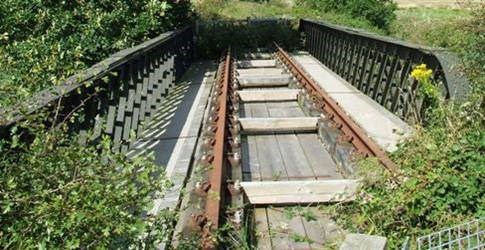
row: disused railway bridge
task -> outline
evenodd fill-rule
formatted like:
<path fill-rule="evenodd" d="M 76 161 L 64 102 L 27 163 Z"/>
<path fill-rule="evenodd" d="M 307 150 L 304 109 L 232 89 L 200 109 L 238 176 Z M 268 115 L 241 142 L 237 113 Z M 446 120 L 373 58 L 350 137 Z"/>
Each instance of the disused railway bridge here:
<path fill-rule="evenodd" d="M 161 247 L 180 246 L 183 238 L 193 234 L 203 236 L 203 249 L 231 247 L 219 244 L 218 232 L 223 225 L 231 229 L 224 234 L 237 239 L 252 229 L 246 243 L 259 249 L 320 249 L 345 233 L 337 225 L 318 211 L 317 204 L 332 202 L 348 202 L 354 199 L 358 181 L 355 175 L 355 159 L 361 156 L 376 156 L 385 168 L 396 176 L 400 172 L 385 153 L 394 150 L 400 139 L 412 133 L 409 124 L 423 120 L 427 101 L 417 94 L 417 82 L 408 77 L 413 66 L 424 63 L 431 68 L 445 98 L 458 98 L 466 92 L 466 85 L 452 67 L 454 58 L 445 51 L 416 46 L 346 28 L 309 20 L 300 20 L 299 28 L 305 47 L 289 52 L 284 50 L 277 39 L 265 41 L 266 48 L 249 50 L 227 48 L 219 65 L 207 60 L 195 61 L 197 42 L 201 31 L 228 27 L 227 23 L 209 23 L 170 32 L 132 48 L 117 53 L 82 73 L 68 79 L 64 85 L 42 92 L 29 102 L 24 113 L 8 111 L 9 116 L 2 120 L 2 136 L 7 139 L 10 129 L 27 114 L 56 107 L 56 114 L 47 122 L 56 123 L 76 112 L 82 112 L 84 119 L 72 124 L 71 130 L 95 141 L 103 134 L 112 137 L 114 151 L 120 151 L 133 158 L 153 151 L 157 162 L 174 185 L 162 199 L 157 199 L 150 213 L 156 214 L 162 209 L 180 210 L 180 216 L 170 239 Z M 247 20 L 238 22 L 236 26 L 285 25 L 290 29 L 289 22 L 284 20 Z M 290 217 L 284 215 L 305 204 L 307 216 L 300 212 Z"/>

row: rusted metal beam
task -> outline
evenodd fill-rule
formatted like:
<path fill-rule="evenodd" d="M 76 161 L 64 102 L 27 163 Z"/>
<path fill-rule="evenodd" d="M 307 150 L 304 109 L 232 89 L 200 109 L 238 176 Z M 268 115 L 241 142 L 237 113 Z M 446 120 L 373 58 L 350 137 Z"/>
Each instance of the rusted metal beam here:
<path fill-rule="evenodd" d="M 215 123 L 215 128 L 213 153 L 212 168 L 209 177 L 209 183 L 210 189 L 208 190 L 205 209 L 206 225 L 204 228 L 204 249 L 213 249 L 216 247 L 216 243 L 212 237 L 213 233 L 220 225 L 220 214 L 222 206 L 224 202 L 226 185 L 225 187 L 226 160 L 226 146 L 227 128 L 228 124 L 227 120 L 228 108 L 228 94 L 230 86 L 232 67 L 231 51 L 229 49 L 223 63 L 223 71 L 220 79 L 217 84 L 216 90 L 217 100 L 214 105 L 216 114 Z"/>
<path fill-rule="evenodd" d="M 277 56 L 279 60 L 287 66 L 289 70 L 303 86 L 313 98 L 316 103 L 318 108 L 330 118 L 344 134 L 348 141 L 352 143 L 359 152 L 366 156 L 376 156 L 382 164 L 393 174 L 397 174 L 399 171 L 398 167 L 392 162 L 384 151 L 369 137 L 367 135 L 364 130 L 357 125 L 344 111 L 324 90 L 320 88 L 314 80 L 307 76 L 306 72 L 277 44 L 275 43 L 277 50 Z"/>

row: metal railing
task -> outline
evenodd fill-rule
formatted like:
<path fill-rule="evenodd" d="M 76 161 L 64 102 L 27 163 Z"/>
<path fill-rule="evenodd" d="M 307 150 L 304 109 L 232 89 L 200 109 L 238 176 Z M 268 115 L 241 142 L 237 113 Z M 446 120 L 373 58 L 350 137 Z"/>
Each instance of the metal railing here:
<path fill-rule="evenodd" d="M 126 152 L 130 144 L 129 139 L 133 132 L 139 133 L 161 105 L 165 95 L 179 77 L 183 74 L 193 61 L 194 47 L 193 39 L 194 35 L 193 26 L 188 26 L 180 30 L 168 32 L 134 47 L 120 51 L 80 73 L 68 78 L 63 84 L 41 92 L 29 99 L 21 108 L 0 111 L 0 138 L 8 138 L 10 128 L 29 115 L 37 113 L 42 110 L 47 110 L 49 115 L 45 121 L 50 124 L 57 124 L 65 122 L 75 113 L 81 114 L 79 119 L 69 125 L 69 129 L 91 139 L 99 138 L 103 134 L 109 135 L 113 140 L 113 150 Z"/>
<path fill-rule="evenodd" d="M 410 73 L 414 66 L 424 63 L 433 71 L 433 79 L 439 83 L 445 98 L 460 98 L 466 95 L 468 88 L 468 84 L 465 78 L 456 69 L 458 60 L 450 53 L 443 49 L 428 48 L 403 42 L 387 37 L 379 36 L 355 29 L 329 24 L 324 22 L 301 19 L 300 24 L 300 31 L 304 34 L 305 46 L 309 53 L 318 59 L 326 66 L 367 95 L 404 120 L 409 120 L 411 115 L 421 115 L 426 107 L 426 103 L 423 97 L 417 94 L 418 83 L 409 77 Z"/>
<path fill-rule="evenodd" d="M 474 250 L 485 249 L 485 218 L 481 218 L 453 227 L 449 228 L 424 236 L 417 238 L 417 250 L 433 250 L 452 249 L 463 250 L 461 249 Z"/>

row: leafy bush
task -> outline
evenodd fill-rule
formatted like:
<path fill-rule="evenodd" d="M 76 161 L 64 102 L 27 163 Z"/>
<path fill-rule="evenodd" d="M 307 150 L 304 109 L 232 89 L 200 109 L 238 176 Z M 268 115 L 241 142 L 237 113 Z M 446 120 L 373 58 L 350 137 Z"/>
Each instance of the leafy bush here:
<path fill-rule="evenodd" d="M 394 12 L 398 7 L 390 0 L 297 0 L 297 4 L 322 11 L 329 12 L 339 12 L 348 14 L 355 18 L 363 18 L 369 21 L 373 25 L 379 28 L 387 30 L 392 22 L 396 17 Z"/>
<path fill-rule="evenodd" d="M 362 171 L 364 176 L 371 175 L 372 178 L 364 178 L 366 182 L 360 202 L 352 205 L 339 207 L 338 214 L 347 214 L 346 216 L 336 215 L 344 224 L 356 231 L 360 232 L 388 236 L 391 249 L 396 249 L 409 235 L 413 241 L 417 237 L 471 220 L 475 218 L 485 216 L 485 193 L 483 189 L 485 177 L 485 159 L 483 155 L 485 148 L 485 135 L 482 124 L 472 116 L 479 116 L 483 119 L 479 105 L 470 103 L 460 107 L 444 107 L 434 111 L 433 123 L 425 129 L 419 129 L 413 138 L 404 144 L 397 152 L 393 154 L 393 158 L 402 171 L 402 175 L 397 181 L 392 179 L 379 165 L 374 162 L 363 164 Z"/>
<path fill-rule="evenodd" d="M 13 104 L 51 85 L 57 84 L 65 78 L 99 61 L 115 51 L 128 47 L 166 31 L 190 22 L 190 1 L 146 0 L 119 0 L 53 1 L 40 1 L 6 0 L 0 2 L 0 107 Z"/>
<path fill-rule="evenodd" d="M 32 143 L 22 143 L 15 134 L 11 143 L 0 142 L 0 229 L 0 249 L 28 249 L 37 248 L 41 249 L 104 248 L 120 248 L 135 247 L 141 244 L 153 244 L 166 234 L 159 223 L 170 224 L 171 217 L 166 212 L 156 217 L 144 216 L 155 195 L 168 186 L 168 182 L 160 176 L 160 169 L 147 159 L 128 160 L 121 155 L 110 152 L 110 141 L 106 138 L 96 146 L 88 146 L 77 143 L 76 138 L 66 137 L 64 132 L 57 129 L 46 132 L 42 126 L 30 132 L 35 135 Z M 33 124 L 29 123 L 31 131 Z"/>
<path fill-rule="evenodd" d="M 199 34 L 197 41 L 197 50 L 200 56 L 208 58 L 219 58 L 223 52 L 230 46 L 237 53 L 246 50 L 253 50 L 259 48 L 272 48 L 274 41 L 286 48 L 292 49 L 299 47 L 299 33 L 293 28 L 291 23 L 252 23 L 253 24 L 238 23 L 238 21 L 220 20 L 213 21 L 203 22 L 200 27 Z"/>
<path fill-rule="evenodd" d="M 157 216 L 146 215 L 153 199 L 161 195 L 169 182 L 163 178 L 159 167 L 149 158 L 128 160 L 123 155 L 110 152 L 110 139 L 104 138 L 100 143 L 80 144 L 76 135 L 67 135 L 67 124 L 54 128 L 47 128 L 37 119 L 29 120 L 13 129 L 13 136 L 7 141 L 0 141 L 0 245 L 1 249 L 131 248 L 151 248 L 166 235 L 174 216 L 164 212 Z M 186 24 L 191 21 L 190 1 L 148 0 L 105 0 L 65 1 L 37 0 L 33 1 L 5 0 L 0 3 L 0 107 L 14 104 L 51 85 L 60 83 L 63 79 L 99 61 L 113 52 L 133 45 L 163 32 Z"/>

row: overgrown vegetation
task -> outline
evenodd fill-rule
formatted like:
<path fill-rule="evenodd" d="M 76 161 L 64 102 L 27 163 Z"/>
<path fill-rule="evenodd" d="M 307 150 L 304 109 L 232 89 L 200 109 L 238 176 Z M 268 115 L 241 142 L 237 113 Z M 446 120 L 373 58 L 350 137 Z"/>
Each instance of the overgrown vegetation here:
<path fill-rule="evenodd" d="M 459 32 L 465 22 L 471 18 L 471 12 L 467 9 L 426 8 L 412 8 L 410 9 L 401 9 L 396 11 L 397 20 L 390 25 L 390 34 L 396 37 L 411 42 L 436 47 L 452 47 L 460 42 L 463 38 L 462 33 Z"/>
<path fill-rule="evenodd" d="M 333 23 L 340 24 L 363 29 L 370 30 L 377 33 L 384 33 L 384 31 L 379 29 L 371 24 L 368 20 L 359 17 L 355 18 L 346 12 L 327 12 L 321 9 L 310 8 L 303 4 L 289 5 L 288 1 L 280 0 L 256 1 L 224 0 L 201 0 L 196 2 L 196 6 L 197 13 L 203 20 L 212 19 L 235 19 L 258 18 L 308 18 L 328 21 Z"/>
<path fill-rule="evenodd" d="M 294 23 L 289 22 L 269 23 L 264 22 L 258 23 L 250 23 L 242 22 L 238 24 L 222 20 L 218 21 L 203 21 L 199 27 L 200 32 L 197 38 L 197 51 L 202 58 L 211 58 L 215 59 L 220 57 L 223 52 L 230 46 L 235 53 L 240 53 L 249 50 L 254 50 L 260 48 L 269 48 L 273 46 L 273 42 L 277 42 L 281 46 L 293 49 L 298 48 L 300 44 L 300 39 Z"/>
<path fill-rule="evenodd" d="M 286 48 L 291 49 L 299 48 L 299 39 L 296 31 L 297 19 L 290 25 L 282 23 L 278 25 L 264 23 L 247 25 L 243 24 L 235 24 L 230 21 L 239 20 L 244 20 L 248 18 L 271 18 L 286 17 L 324 19 L 331 22 L 374 31 L 380 33 L 386 33 L 374 22 L 381 22 L 386 24 L 394 18 L 393 10 L 395 6 L 384 1 L 378 0 L 367 0 L 365 7 L 354 1 L 346 1 L 342 2 L 330 0 L 323 1 L 301 0 L 297 1 L 293 6 L 286 1 L 280 0 L 256 1 L 217 0 L 196 1 L 196 9 L 202 23 L 198 39 L 198 54 L 203 57 L 216 58 L 230 45 L 237 51 L 267 47 L 272 45 L 272 41 L 276 41 Z M 356 14 L 358 7 L 369 14 L 363 18 Z"/>
<path fill-rule="evenodd" d="M 95 0 L 77 1 L 42 1 L 5 0 L 0 2 L 0 80 L 0 107 L 13 104 L 28 97 L 34 93 L 52 85 L 58 84 L 67 77 L 99 61 L 114 52 L 133 45 L 163 32 L 183 25 L 191 21 L 190 7 L 190 1 L 144 0 L 113 0 L 99 1 Z"/>
<path fill-rule="evenodd" d="M 484 50 L 485 39 L 483 32 L 485 25 L 485 9 L 483 5 L 471 11 L 471 18 L 460 24 L 461 39 L 450 38 L 451 49 L 459 53 L 464 62 L 463 69 L 467 72 L 473 87 L 470 97 L 464 102 L 447 102 L 441 101 L 437 107 L 429 111 L 426 127 L 416 127 L 415 135 L 400 145 L 399 150 L 392 154 L 392 158 L 402 170 L 402 175 L 396 179 L 389 176 L 377 163 L 370 160 L 364 161 L 360 170 L 365 182 L 359 202 L 349 205 L 339 205 L 335 207 L 335 218 L 352 230 L 367 233 L 384 235 L 389 238 L 390 248 L 398 248 L 408 236 L 412 238 L 410 243 L 414 244 L 416 237 L 485 216 L 485 156 L 485 131 L 483 110 L 484 104 Z"/>
<path fill-rule="evenodd" d="M 66 135 L 65 127 L 49 130 L 38 123 L 28 122 L 20 127 L 15 127 L 12 142 L 0 141 L 0 164 L 2 174 L 0 178 L 0 247 L 4 249 L 62 249 L 85 248 L 121 248 L 147 246 L 152 247 L 166 235 L 166 230 L 160 224 L 170 224 L 173 217 L 164 211 L 157 216 L 146 216 L 146 212 L 151 208 L 151 200 L 163 194 L 160 192 L 168 187 L 169 182 L 161 176 L 160 169 L 149 158 L 128 160 L 121 154 L 112 153 L 109 139 L 105 138 L 96 145 L 79 144 L 77 139 Z M 20 135 L 16 130 L 25 133 L 27 128 L 35 137 L 32 143 L 26 143 L 19 139 Z"/>
<path fill-rule="evenodd" d="M 160 168 L 149 158 L 127 159 L 124 155 L 111 152 L 110 139 L 104 138 L 100 141 L 81 143 L 77 135 L 70 135 L 67 124 L 57 124 L 47 127 L 43 123 L 49 115 L 36 114 L 35 118 L 29 117 L 12 129 L 9 138 L 0 138 L 0 245 L 1 249 L 17 249 L 130 248 L 134 249 L 152 248 L 166 237 L 175 216 L 163 211 L 157 216 L 147 214 L 152 205 L 152 200 L 162 195 L 169 184 Z M 66 78 L 106 57 L 111 53 L 130 46 L 168 30 L 184 25 L 191 21 L 190 1 L 139 0 L 34 1 L 7 0 L 0 3 L 0 108 L 14 104 L 29 97 L 34 93 L 61 82 Z"/>
<path fill-rule="evenodd" d="M 358 19 L 362 18 L 370 23 L 371 25 L 381 29 L 387 30 L 389 26 L 396 16 L 394 12 L 397 8 L 397 5 L 392 2 L 392 0 L 297 0 L 296 4 L 307 8 L 329 13 L 341 13 L 349 15 L 352 19 Z"/>

